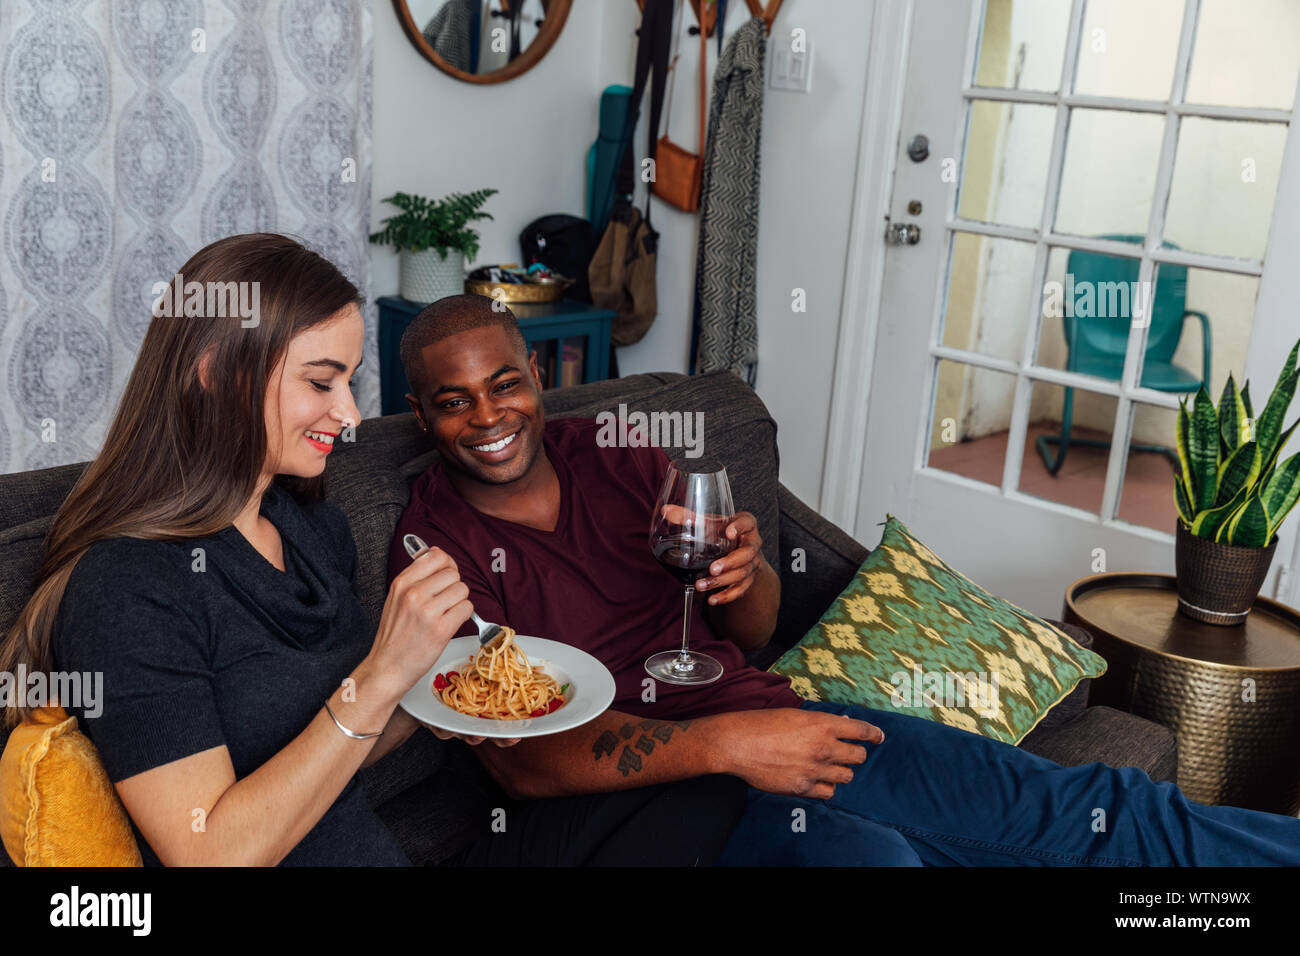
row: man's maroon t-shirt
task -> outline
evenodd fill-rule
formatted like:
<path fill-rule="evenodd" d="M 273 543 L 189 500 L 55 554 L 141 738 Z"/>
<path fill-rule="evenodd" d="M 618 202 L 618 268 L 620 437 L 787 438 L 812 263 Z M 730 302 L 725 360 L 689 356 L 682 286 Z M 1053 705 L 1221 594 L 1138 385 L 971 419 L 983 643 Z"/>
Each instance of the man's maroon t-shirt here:
<path fill-rule="evenodd" d="M 798 707 L 802 702 L 783 677 L 748 666 L 734 643 L 714 635 L 701 609 L 709 591 L 696 595 L 690 646 L 721 661 L 725 672 L 717 682 L 697 688 L 653 681 L 654 701 L 644 701 L 647 656 L 680 647 L 684 589 L 654 558 L 649 545 L 649 524 L 669 459 L 659 448 L 599 448 L 595 420 L 569 418 L 546 422 L 544 449 L 558 476 L 561 492 L 560 517 L 553 533 L 479 513 L 459 496 L 437 462 L 414 482 L 410 503 L 396 526 L 389 557 L 389 580 L 410 564 L 401 539 L 410 532 L 453 556 L 476 611 L 484 620 L 509 625 L 519 633 L 556 640 L 587 651 L 610 668 L 618 687 L 612 709 L 638 716 L 672 720 L 771 707 Z M 459 633 L 477 633 L 471 621 Z"/>

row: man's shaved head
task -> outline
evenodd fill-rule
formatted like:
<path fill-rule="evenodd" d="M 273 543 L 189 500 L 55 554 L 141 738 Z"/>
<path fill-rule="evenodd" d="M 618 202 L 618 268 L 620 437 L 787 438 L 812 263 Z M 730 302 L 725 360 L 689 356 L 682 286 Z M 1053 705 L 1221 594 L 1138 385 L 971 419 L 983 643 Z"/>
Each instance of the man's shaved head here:
<path fill-rule="evenodd" d="M 457 334 L 494 325 L 503 328 L 516 347 L 519 355 L 526 365 L 529 350 L 514 316 L 503 303 L 494 309 L 495 301 L 488 297 L 476 294 L 462 294 L 441 299 L 427 306 L 413 319 L 403 335 L 399 349 L 401 363 L 414 394 L 420 398 L 427 385 L 422 350 L 433 343 Z"/>

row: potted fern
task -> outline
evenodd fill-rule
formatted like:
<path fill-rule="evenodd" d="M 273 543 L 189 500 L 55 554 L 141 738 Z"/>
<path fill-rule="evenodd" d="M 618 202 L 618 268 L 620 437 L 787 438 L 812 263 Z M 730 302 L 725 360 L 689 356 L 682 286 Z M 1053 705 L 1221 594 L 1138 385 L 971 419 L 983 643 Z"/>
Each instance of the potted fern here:
<path fill-rule="evenodd" d="M 462 292 L 466 259 L 472 260 L 478 253 L 479 233 L 468 225 L 472 221 L 494 218 L 479 207 L 498 190 L 483 189 L 464 194 L 456 192 L 436 201 L 423 197 L 399 192 L 383 200 L 401 210 L 398 214 L 382 220 L 383 229 L 368 236 L 371 242 L 392 245 L 401 254 L 399 292 L 405 298 L 416 303 L 427 303 Z"/>
<path fill-rule="evenodd" d="M 1263 410 L 1257 419 L 1252 409 L 1248 382 L 1239 390 L 1230 375 L 1216 407 L 1203 385 L 1190 405 L 1180 400 L 1176 442 L 1181 469 L 1175 480 L 1175 495 L 1179 517 L 1176 539 L 1176 573 L 1180 612 L 1210 624 L 1229 625 L 1244 623 L 1267 574 L 1277 542 L 1277 530 L 1300 497 L 1300 452 L 1278 464 L 1280 453 L 1300 421 L 1283 430 L 1283 422 L 1300 380 L 1296 366 L 1300 343 L 1296 343 Z"/>

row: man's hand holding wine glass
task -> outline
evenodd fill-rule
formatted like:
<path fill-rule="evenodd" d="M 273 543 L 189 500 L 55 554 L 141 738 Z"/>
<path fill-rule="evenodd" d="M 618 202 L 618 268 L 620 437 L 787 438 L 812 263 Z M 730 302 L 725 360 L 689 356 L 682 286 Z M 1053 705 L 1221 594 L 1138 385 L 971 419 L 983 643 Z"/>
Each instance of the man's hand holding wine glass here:
<path fill-rule="evenodd" d="M 700 580 L 695 584 L 698 591 L 716 591 L 707 599 L 710 605 L 728 604 L 742 597 L 750 588 L 757 574 L 765 565 L 762 549 L 762 541 L 755 516 L 748 512 L 742 511 L 736 513 L 733 521 L 727 525 L 725 532 L 727 539 L 735 543 L 733 550 L 728 554 L 714 561 L 708 569 L 709 577 Z"/>
<path fill-rule="evenodd" d="M 738 511 L 722 530 L 732 549 L 729 554 L 714 561 L 707 570 L 708 577 L 702 577 L 694 584 L 698 591 L 723 589 L 709 598 L 709 604 L 716 605 L 731 603 L 745 594 L 753 582 L 755 574 L 765 566 L 762 550 L 762 538 L 754 515 L 746 511 Z M 686 510 L 679 505 L 667 504 L 660 509 L 664 519 L 672 525 L 681 526 L 690 523 Z M 715 520 L 715 516 L 707 516 L 709 521 Z M 727 521 L 718 517 L 717 521 Z"/>

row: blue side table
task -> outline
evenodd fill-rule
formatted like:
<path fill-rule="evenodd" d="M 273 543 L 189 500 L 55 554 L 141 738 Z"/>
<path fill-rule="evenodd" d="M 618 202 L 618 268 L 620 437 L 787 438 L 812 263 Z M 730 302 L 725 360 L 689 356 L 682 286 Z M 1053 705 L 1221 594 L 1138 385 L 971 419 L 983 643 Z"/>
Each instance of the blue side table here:
<path fill-rule="evenodd" d="M 555 303 L 539 304 L 510 304 L 511 309 L 530 348 L 540 341 L 584 339 L 583 384 L 609 378 L 610 329 L 614 311 L 577 301 L 561 300 Z M 425 306 L 398 296 L 386 296 L 378 299 L 381 390 L 381 414 L 386 415 L 406 412 L 409 408 L 404 396 L 411 390 L 401 364 L 399 348 L 402 336 L 412 320 Z"/>

